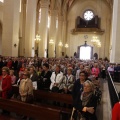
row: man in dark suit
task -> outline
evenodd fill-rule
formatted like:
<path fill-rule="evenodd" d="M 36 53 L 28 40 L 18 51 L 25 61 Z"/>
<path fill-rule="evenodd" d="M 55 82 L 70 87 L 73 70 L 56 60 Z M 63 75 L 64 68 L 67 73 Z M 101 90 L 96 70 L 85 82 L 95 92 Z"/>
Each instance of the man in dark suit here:
<path fill-rule="evenodd" d="M 18 71 L 17 73 L 18 67 L 18 61 L 15 57 L 12 62 L 12 68 L 14 71 L 15 76 L 18 76 Z"/>
<path fill-rule="evenodd" d="M 53 72 L 49 71 L 49 64 L 45 63 L 43 65 L 43 70 L 40 76 L 38 77 L 40 78 L 39 83 L 38 85 L 39 89 L 47 89 L 48 90 L 50 86 L 51 82 L 50 78 L 52 73 Z"/>

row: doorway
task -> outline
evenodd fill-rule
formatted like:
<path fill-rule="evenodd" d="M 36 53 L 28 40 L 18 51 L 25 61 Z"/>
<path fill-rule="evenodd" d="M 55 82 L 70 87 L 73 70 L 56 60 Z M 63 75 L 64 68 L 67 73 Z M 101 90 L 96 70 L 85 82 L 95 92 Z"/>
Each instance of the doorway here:
<path fill-rule="evenodd" d="M 88 45 L 86 46 L 82 45 L 78 47 L 78 58 L 82 60 L 89 60 L 93 58 L 93 47 L 92 47 Z"/>
<path fill-rule="evenodd" d="M 91 47 L 90 46 L 84 47 L 86 46 L 82 46 L 81 48 L 80 46 L 80 53 L 79 58 L 84 60 L 91 59 Z"/>

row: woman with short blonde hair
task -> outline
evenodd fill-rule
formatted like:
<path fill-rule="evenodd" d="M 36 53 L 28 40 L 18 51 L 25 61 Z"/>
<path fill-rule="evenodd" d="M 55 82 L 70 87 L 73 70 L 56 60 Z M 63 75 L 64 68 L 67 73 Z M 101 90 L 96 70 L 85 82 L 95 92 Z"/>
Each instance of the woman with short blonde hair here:
<path fill-rule="evenodd" d="M 29 72 L 25 71 L 23 75 L 23 79 L 21 80 L 19 88 L 19 92 L 21 97 L 21 101 L 26 102 L 27 102 L 26 99 L 27 101 L 27 97 L 31 95 L 32 97 L 33 93 L 33 86 L 32 81 L 31 81 Z M 32 102 L 34 101 L 29 101 Z"/>
<path fill-rule="evenodd" d="M 84 120 L 97 120 L 97 118 L 95 114 L 95 112 L 97 105 L 97 98 L 94 94 L 94 84 L 90 81 L 88 80 L 84 82 L 83 85 L 83 91 L 80 97 L 79 102 L 75 103 L 78 105 L 75 107 L 75 111 L 73 113 L 72 117 L 76 120 L 76 118 Z M 79 110 L 80 114 L 76 114 L 76 112 L 78 112 Z"/>

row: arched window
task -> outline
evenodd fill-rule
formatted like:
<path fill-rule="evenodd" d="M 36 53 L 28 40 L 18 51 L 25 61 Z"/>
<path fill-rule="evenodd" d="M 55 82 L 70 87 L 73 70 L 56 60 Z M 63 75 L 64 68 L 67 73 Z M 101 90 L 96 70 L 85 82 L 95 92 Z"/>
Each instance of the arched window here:
<path fill-rule="evenodd" d="M 56 20 L 56 28 L 58 28 L 58 17 Z"/>
<path fill-rule="evenodd" d="M 50 16 L 48 16 L 48 29 L 50 26 Z"/>
<path fill-rule="evenodd" d="M 22 1 L 20 0 L 20 5 L 19 12 L 21 12 L 21 7 Z"/>

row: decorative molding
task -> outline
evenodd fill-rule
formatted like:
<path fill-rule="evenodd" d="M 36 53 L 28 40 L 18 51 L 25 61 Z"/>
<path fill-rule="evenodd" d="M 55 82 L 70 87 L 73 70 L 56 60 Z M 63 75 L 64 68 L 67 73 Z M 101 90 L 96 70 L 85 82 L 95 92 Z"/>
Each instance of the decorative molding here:
<path fill-rule="evenodd" d="M 104 32 L 105 31 L 97 28 L 76 28 L 71 30 L 71 34 L 75 35 L 76 34 L 85 33 L 89 33 L 94 34 L 92 33 L 97 34 L 103 34 Z"/>

